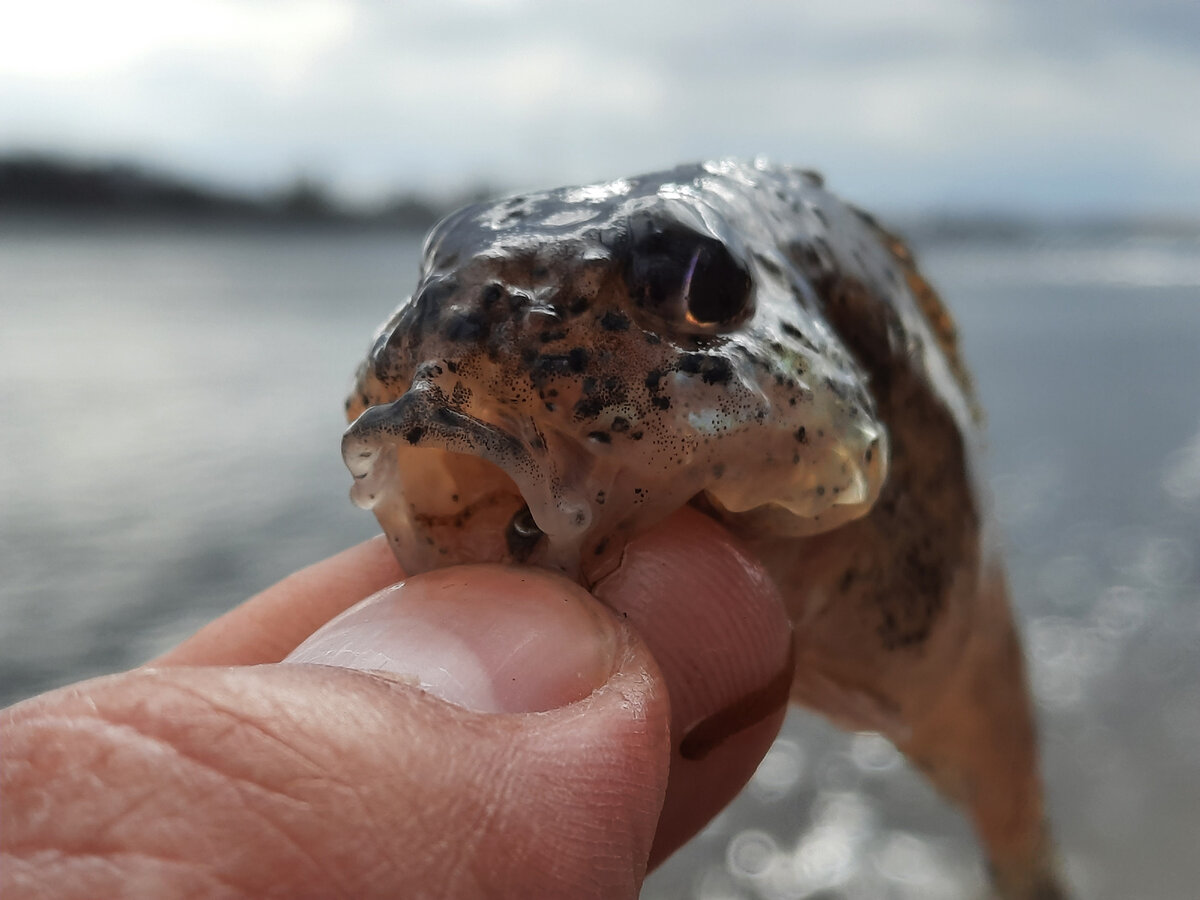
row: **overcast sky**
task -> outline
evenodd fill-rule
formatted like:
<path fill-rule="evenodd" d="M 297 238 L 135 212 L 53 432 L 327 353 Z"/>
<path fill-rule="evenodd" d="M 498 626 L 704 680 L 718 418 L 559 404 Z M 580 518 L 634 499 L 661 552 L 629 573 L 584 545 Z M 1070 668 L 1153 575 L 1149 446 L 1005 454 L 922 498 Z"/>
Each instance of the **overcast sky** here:
<path fill-rule="evenodd" d="M 409 187 L 452 190 L 483 182 L 504 187 L 550 186 L 644 171 L 703 156 L 760 154 L 824 170 L 834 188 L 868 206 L 891 210 L 977 206 L 1042 211 L 1115 210 L 1200 214 L 1200 4 L 1192 0 L 808 0 L 797 2 L 474 0 L 387 3 L 380 0 L 40 0 L 6 4 L 0 36 L 0 150 L 38 148 L 90 156 L 127 157 L 238 186 L 275 187 L 304 172 L 361 201 Z"/>

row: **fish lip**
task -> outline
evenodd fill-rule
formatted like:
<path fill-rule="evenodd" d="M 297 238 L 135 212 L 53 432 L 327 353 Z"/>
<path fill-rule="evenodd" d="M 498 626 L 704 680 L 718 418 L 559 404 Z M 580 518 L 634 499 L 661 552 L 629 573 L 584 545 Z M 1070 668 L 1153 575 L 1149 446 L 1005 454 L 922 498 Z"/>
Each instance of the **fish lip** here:
<path fill-rule="evenodd" d="M 368 407 L 347 429 L 342 438 L 342 458 L 357 482 L 371 478 L 377 457 L 383 447 L 405 443 L 414 447 L 432 447 L 453 452 L 468 452 L 481 457 L 505 457 L 526 465 L 533 463 L 528 449 L 519 438 L 498 426 L 466 413 L 450 404 L 440 389 L 433 385 L 418 384 L 394 401 Z"/>
<path fill-rule="evenodd" d="M 396 449 L 423 448 L 475 457 L 491 464 L 510 479 L 523 502 L 529 506 L 539 530 L 567 545 L 578 547 L 593 522 L 591 505 L 559 478 L 545 452 L 545 439 L 538 431 L 530 441 L 497 424 L 467 412 L 455 405 L 435 383 L 420 381 L 393 402 L 369 407 L 345 431 L 342 442 L 343 460 L 355 479 L 350 498 L 362 508 L 372 508 L 388 494 L 389 484 L 396 474 Z"/>

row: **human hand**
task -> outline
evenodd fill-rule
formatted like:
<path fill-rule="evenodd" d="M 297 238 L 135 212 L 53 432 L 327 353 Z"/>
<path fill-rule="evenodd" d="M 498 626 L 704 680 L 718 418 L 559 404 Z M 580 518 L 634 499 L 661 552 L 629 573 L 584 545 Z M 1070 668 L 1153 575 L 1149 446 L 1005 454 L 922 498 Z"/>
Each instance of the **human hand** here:
<path fill-rule="evenodd" d="M 27 700 L 0 714 L 0 896 L 635 897 L 645 872 L 702 827 L 748 780 L 782 723 L 790 675 L 790 627 L 777 594 L 760 568 L 713 521 L 686 509 L 628 545 L 622 568 L 596 587 L 603 606 L 580 588 L 546 571 L 475 566 L 434 571 L 387 588 L 403 576 L 382 539 L 371 540 L 291 576 L 209 625 L 145 668 L 82 683 Z"/>

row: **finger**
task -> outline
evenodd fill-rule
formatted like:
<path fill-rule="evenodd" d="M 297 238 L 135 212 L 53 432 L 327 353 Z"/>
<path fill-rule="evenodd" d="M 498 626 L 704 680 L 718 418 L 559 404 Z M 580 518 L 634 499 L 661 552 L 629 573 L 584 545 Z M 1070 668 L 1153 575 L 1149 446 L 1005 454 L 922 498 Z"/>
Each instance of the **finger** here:
<path fill-rule="evenodd" d="M 791 626 L 780 597 L 766 573 L 719 524 L 692 509 L 682 510 L 628 545 L 618 572 L 596 587 L 596 596 L 631 624 L 646 641 L 664 675 L 670 697 L 673 757 L 668 792 L 651 862 L 657 863 L 698 831 L 742 789 L 773 742 L 784 717 L 792 678 Z M 474 659 L 476 653 L 508 660 L 511 677 L 523 685 L 538 681 L 544 662 L 513 654 L 533 623 L 517 622 L 515 631 L 488 630 L 469 642 L 458 636 L 470 630 L 457 617 L 471 617 L 496 589 L 473 595 L 464 579 L 481 579 L 480 585 L 498 584 L 501 573 L 525 573 L 517 577 L 535 577 L 532 570 L 462 566 L 440 592 L 444 604 L 428 607 L 415 622 L 413 610 L 397 615 L 396 603 L 404 591 L 395 589 L 391 602 L 370 601 L 327 626 L 291 658 L 371 669 L 421 673 L 423 687 L 441 692 L 462 690 L 463 672 L 491 670 Z M 449 641 L 439 639 L 447 630 L 457 636 Z"/>
<path fill-rule="evenodd" d="M 387 677 L 343 667 L 290 664 L 247 668 L 148 668 L 43 696 L 13 708 L 0 721 L 4 745 L 1 892 L 30 885 L 56 897 L 205 893 L 271 896 L 636 897 L 666 786 L 669 753 L 667 697 L 654 662 L 638 637 L 582 589 L 548 573 L 471 566 L 419 576 L 335 621 L 307 644 L 310 653 L 332 648 L 340 661 L 388 672 Z M 457 702 L 515 711 L 476 713 L 435 697 L 451 685 Z M 439 645 L 423 658 L 391 643 Z M 364 633 L 374 656 L 355 648 Z"/>
<path fill-rule="evenodd" d="M 742 789 L 771 745 L 783 721 L 792 677 L 791 626 L 778 592 L 760 565 L 718 524 L 692 509 L 684 509 L 628 546 L 620 569 L 596 588 L 597 596 L 629 621 L 648 644 L 666 679 L 671 699 L 672 762 L 669 787 L 651 861 L 654 865 L 692 836 Z"/>
<path fill-rule="evenodd" d="M 279 661 L 315 630 L 334 616 L 368 596 L 405 577 L 382 535 L 290 575 L 204 627 L 180 644 L 150 662 L 154 666 L 195 665 L 249 665 Z"/>
<path fill-rule="evenodd" d="M 597 588 L 598 596 L 625 616 L 643 633 L 665 671 L 672 698 L 672 730 L 675 740 L 671 785 L 654 852 L 655 863 L 681 845 L 732 799 L 753 773 L 781 726 L 790 680 L 790 624 L 769 579 L 723 528 L 697 512 L 686 508 L 628 545 L 621 569 Z M 339 611 L 366 580 L 390 581 L 399 574 L 382 539 L 363 544 L 280 583 L 206 629 L 159 662 L 166 664 L 275 661 L 322 623 L 319 617 Z M 337 578 L 362 578 L 350 591 Z M 337 603 L 322 600 L 322 589 L 337 597 Z M 378 573 L 362 569 L 363 557 Z M 682 751 L 684 738 L 690 738 L 687 754 Z M 431 650 L 433 644 L 404 651 Z"/>

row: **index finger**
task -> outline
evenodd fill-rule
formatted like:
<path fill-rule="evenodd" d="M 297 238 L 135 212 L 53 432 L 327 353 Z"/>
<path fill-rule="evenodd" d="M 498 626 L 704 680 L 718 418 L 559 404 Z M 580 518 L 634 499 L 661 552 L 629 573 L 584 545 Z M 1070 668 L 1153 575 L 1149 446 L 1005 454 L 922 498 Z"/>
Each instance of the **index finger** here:
<path fill-rule="evenodd" d="M 319 627 L 351 605 L 406 577 L 389 548 L 385 537 L 381 535 L 293 573 L 205 626 L 177 646 L 149 662 L 152 666 L 214 665 L 251 665 L 279 662 Z"/>

